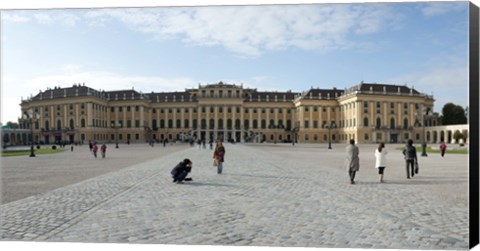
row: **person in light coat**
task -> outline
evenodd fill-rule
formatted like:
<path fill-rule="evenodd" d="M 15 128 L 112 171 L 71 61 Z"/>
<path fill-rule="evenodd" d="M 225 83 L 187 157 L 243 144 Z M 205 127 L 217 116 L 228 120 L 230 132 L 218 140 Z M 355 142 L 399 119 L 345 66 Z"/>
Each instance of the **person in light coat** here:
<path fill-rule="evenodd" d="M 385 148 L 385 144 L 384 143 L 380 143 L 378 147 L 375 151 L 375 168 L 379 169 L 378 170 L 379 175 L 379 179 L 380 183 L 383 183 L 384 171 L 384 170 L 386 167 L 386 159 L 387 151 L 383 148 Z"/>
<path fill-rule="evenodd" d="M 354 138 L 350 140 L 350 146 L 349 144 L 346 148 L 347 157 L 346 155 L 345 166 L 346 168 L 349 173 L 351 184 L 355 184 L 354 180 L 356 172 L 359 170 L 359 149 L 355 144 Z"/>

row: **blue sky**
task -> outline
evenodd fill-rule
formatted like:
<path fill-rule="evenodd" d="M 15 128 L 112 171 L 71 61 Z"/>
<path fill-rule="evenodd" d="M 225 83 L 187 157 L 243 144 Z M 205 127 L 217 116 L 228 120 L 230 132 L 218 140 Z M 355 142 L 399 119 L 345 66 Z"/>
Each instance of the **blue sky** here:
<path fill-rule="evenodd" d="M 134 89 L 142 92 L 177 91 L 220 81 L 268 91 L 279 90 L 303 91 L 311 87 L 332 88 L 347 88 L 363 81 L 391 84 L 405 84 L 435 97 L 435 111 L 439 113 L 446 102 L 453 102 L 464 107 L 468 105 L 468 2 L 405 2 L 401 3 L 360 3 L 292 5 L 133 8 L 1 10 L 2 105 L 1 122 L 16 121 L 20 114 L 20 99 L 56 86 L 69 87 L 76 83 L 82 83 L 93 88 L 105 90 Z"/>

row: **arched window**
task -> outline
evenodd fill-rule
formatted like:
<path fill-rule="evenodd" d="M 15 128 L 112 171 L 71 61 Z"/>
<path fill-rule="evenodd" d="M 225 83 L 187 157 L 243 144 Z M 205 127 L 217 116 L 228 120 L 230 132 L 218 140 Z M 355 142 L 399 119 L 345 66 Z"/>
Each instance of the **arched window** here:
<path fill-rule="evenodd" d="M 291 120 L 287 120 L 286 126 L 289 130 L 290 129 L 292 128 L 291 124 Z"/>
<path fill-rule="evenodd" d="M 57 130 L 61 130 L 61 120 L 57 120 Z"/>
<path fill-rule="evenodd" d="M 240 129 L 241 127 L 241 123 L 240 119 L 236 119 L 235 122 L 235 127 L 236 129 Z"/>
<path fill-rule="evenodd" d="M 206 123 L 206 119 L 202 119 L 201 122 L 201 129 L 206 129 L 207 127 Z"/>
<path fill-rule="evenodd" d="M 366 127 L 370 126 L 369 125 L 369 122 L 368 117 L 365 117 L 363 122 L 363 126 Z"/>
<path fill-rule="evenodd" d="M 189 128 L 189 121 L 190 120 L 186 119 L 184 121 L 184 128 Z"/>
<path fill-rule="evenodd" d="M 244 127 L 245 129 L 249 129 L 249 121 L 250 120 L 246 119 L 244 121 Z"/>
<path fill-rule="evenodd" d="M 157 129 L 157 121 L 158 120 L 154 119 L 152 121 L 152 129 Z"/>
<path fill-rule="evenodd" d="M 198 123 L 197 119 L 193 119 L 193 123 L 192 127 L 195 129 L 198 127 Z"/>
<path fill-rule="evenodd" d="M 178 119 L 176 121 L 176 128 L 181 128 L 181 121 L 182 120 Z"/>
<path fill-rule="evenodd" d="M 168 128 L 173 128 L 173 121 L 174 120 L 170 119 L 168 121 Z"/>
<path fill-rule="evenodd" d="M 408 119 L 406 118 L 404 119 L 403 128 L 406 129 L 408 128 Z"/>
<path fill-rule="evenodd" d="M 269 127 L 271 127 L 275 126 L 274 119 L 270 119 L 269 123 Z"/>
<path fill-rule="evenodd" d="M 381 126 L 381 120 L 382 119 L 378 118 L 376 120 L 376 128 L 380 128 Z"/>
<path fill-rule="evenodd" d="M 70 129 L 72 129 L 73 131 L 74 127 L 74 121 L 72 118 L 70 121 Z"/>
<path fill-rule="evenodd" d="M 395 119 L 393 118 L 391 118 L 390 123 L 390 127 L 391 129 L 395 129 Z"/>
<path fill-rule="evenodd" d="M 230 129 L 232 128 L 232 123 L 233 123 L 231 119 L 227 119 L 227 128 Z"/>
<path fill-rule="evenodd" d="M 81 119 L 81 127 L 84 128 L 86 127 L 86 123 L 85 119 Z"/>
<path fill-rule="evenodd" d="M 165 129 L 165 122 L 162 118 L 160 121 L 160 123 L 159 127 L 163 129 L 164 127 Z"/>
<path fill-rule="evenodd" d="M 219 129 L 223 129 L 224 128 L 223 123 L 223 119 L 219 119 L 218 122 L 218 127 Z"/>
<path fill-rule="evenodd" d="M 283 120 L 278 120 L 278 125 L 283 128 Z"/>
<path fill-rule="evenodd" d="M 261 121 L 261 128 L 264 129 L 266 128 L 266 121 L 267 120 L 263 119 Z"/>
<path fill-rule="evenodd" d="M 209 127 L 210 129 L 214 129 L 215 126 L 214 119 L 210 119 L 209 122 Z"/>
<path fill-rule="evenodd" d="M 253 122 L 253 129 L 257 129 L 258 127 L 258 123 L 257 119 L 254 119 Z"/>

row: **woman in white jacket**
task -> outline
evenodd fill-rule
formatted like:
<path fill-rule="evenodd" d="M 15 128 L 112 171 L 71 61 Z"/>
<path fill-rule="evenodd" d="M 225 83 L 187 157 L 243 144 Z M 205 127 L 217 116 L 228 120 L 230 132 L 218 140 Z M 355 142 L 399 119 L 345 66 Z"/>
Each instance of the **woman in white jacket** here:
<path fill-rule="evenodd" d="M 375 151 L 375 160 L 376 158 L 375 166 L 378 170 L 379 176 L 379 180 L 382 184 L 383 182 L 384 170 L 386 166 L 386 157 L 387 151 L 384 149 L 385 147 L 384 143 L 380 143 L 378 147 Z"/>

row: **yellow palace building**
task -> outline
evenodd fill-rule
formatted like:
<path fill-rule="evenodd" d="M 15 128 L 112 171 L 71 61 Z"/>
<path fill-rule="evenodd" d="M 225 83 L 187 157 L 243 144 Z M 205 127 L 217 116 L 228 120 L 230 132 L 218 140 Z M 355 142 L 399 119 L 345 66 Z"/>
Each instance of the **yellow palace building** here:
<path fill-rule="evenodd" d="M 47 89 L 21 102 L 22 116 L 19 120 L 20 128 L 32 129 L 34 142 L 49 144 L 63 141 L 70 142 L 96 141 L 101 142 L 139 142 L 160 141 L 166 139 L 170 141 L 204 140 L 216 139 L 239 142 L 289 142 L 312 143 L 347 142 L 350 138 L 360 143 L 385 142 L 405 142 L 409 139 L 422 140 L 422 127 L 435 125 L 436 118 L 432 115 L 434 98 L 404 85 L 394 85 L 362 82 L 347 89 L 326 89 L 312 88 L 303 92 L 285 91 L 260 91 L 238 85 L 220 82 L 213 84 L 207 84 L 183 91 L 142 93 L 135 90 L 100 91 L 81 84 L 75 84 L 71 87 Z"/>

